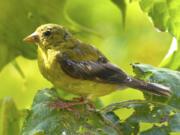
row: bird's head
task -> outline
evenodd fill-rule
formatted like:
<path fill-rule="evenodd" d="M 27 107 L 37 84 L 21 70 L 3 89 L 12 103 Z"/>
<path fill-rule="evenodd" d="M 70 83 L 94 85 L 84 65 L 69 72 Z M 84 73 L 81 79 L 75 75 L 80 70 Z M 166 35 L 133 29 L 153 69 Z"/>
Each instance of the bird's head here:
<path fill-rule="evenodd" d="M 24 39 L 24 41 L 29 42 L 33 42 L 37 44 L 39 46 L 44 49 L 49 49 L 59 45 L 67 40 L 67 36 L 69 36 L 68 32 L 65 29 L 65 28 L 59 25 L 55 24 L 46 24 L 44 25 L 43 25 L 37 28 L 36 31 Z"/>

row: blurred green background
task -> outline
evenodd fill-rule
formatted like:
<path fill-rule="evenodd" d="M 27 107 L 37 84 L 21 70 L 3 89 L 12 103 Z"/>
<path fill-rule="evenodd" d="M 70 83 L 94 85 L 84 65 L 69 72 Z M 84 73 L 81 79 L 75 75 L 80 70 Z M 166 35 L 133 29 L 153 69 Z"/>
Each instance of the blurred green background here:
<path fill-rule="evenodd" d="M 16 21 L 8 22 L 3 13 L 0 13 L 0 19 L 1 23 L 0 30 L 6 31 L 8 34 L 12 32 L 11 28 L 17 27 L 18 29 L 14 35 L 5 37 L 0 45 L 1 49 L 7 43 L 9 48 L 6 49 L 7 55 L 11 55 L 11 53 L 17 49 L 21 50 L 21 46 L 16 47 L 16 43 L 22 45 L 22 47 L 30 46 L 32 45 L 23 43 L 23 38 L 33 32 L 38 25 L 46 23 L 57 23 L 71 30 L 76 37 L 95 46 L 107 56 L 111 61 L 119 66 L 129 74 L 133 75 L 132 68 L 129 64 L 138 62 L 158 66 L 168 51 L 172 37 L 167 33 L 158 32 L 148 18 L 141 10 L 137 2 L 129 3 L 126 14 L 125 29 L 122 24 L 122 16 L 121 12 L 117 6 L 109 0 L 93 0 L 89 1 L 81 0 L 60 0 L 56 5 L 57 0 L 52 0 L 55 4 L 56 8 L 53 7 L 54 4 L 49 4 L 47 0 L 44 1 L 45 5 L 42 5 L 40 0 L 36 2 L 33 0 L 31 3 L 24 0 L 21 4 L 21 0 L 17 7 L 11 8 L 12 5 L 5 1 L 0 7 L 6 8 L 6 15 L 13 13 Z M 7 96 L 12 96 L 19 109 L 28 108 L 31 106 L 34 96 L 37 91 L 51 86 L 53 85 L 43 78 L 38 69 L 37 61 L 25 58 L 26 57 L 22 52 L 17 54 L 16 61 L 22 70 L 25 76 L 24 78 L 21 76 L 12 63 L 8 63 L 0 72 L 0 98 Z M 143 99 L 143 94 L 139 91 L 131 89 L 127 89 L 123 91 L 117 91 L 109 95 L 100 98 L 106 106 L 111 103 L 131 99 Z M 127 114 L 127 110 L 125 109 L 118 113 L 125 118 Z M 0 50 L 2 60 L 5 55 L 5 51 Z M 8 49 L 12 49 L 9 44 L 13 44 L 14 40 L 14 44 L 12 51 Z M 21 34 L 17 39 L 16 36 L 19 32 Z M 12 4 L 17 2 L 15 0 L 11 0 Z M 55 15 L 56 10 L 58 10 L 58 15 Z M 18 6 L 22 7 L 17 11 Z M 27 15 L 30 21 L 26 20 Z M 5 18 L 6 22 L 1 22 Z M 25 17 L 23 18 L 19 17 L 20 15 Z M 24 5 L 26 9 L 24 9 L 22 5 Z M 67 4 L 61 4 L 65 2 Z M 24 32 L 23 29 L 27 29 Z M 11 40 L 12 42 L 6 42 Z M 29 51 L 33 51 L 30 48 Z M 28 54 L 28 51 L 24 52 Z"/>

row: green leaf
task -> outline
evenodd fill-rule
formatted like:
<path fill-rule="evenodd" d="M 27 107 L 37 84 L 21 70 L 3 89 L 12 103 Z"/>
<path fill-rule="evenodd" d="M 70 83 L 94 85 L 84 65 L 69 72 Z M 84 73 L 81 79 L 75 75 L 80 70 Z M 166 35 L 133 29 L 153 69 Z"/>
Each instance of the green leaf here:
<path fill-rule="evenodd" d="M 180 32 L 179 34 L 180 28 L 180 1 L 166 0 L 140 0 L 139 3 L 141 7 L 141 8 L 144 12 L 148 13 L 148 16 L 150 16 L 153 22 L 155 27 L 159 29 L 161 31 L 167 31 L 172 34 L 172 35 L 178 39 L 180 38 Z"/>
<path fill-rule="evenodd" d="M 176 0 L 139 0 L 139 3 L 142 10 L 148 14 L 148 15 L 151 19 L 155 27 L 159 30 L 165 32 L 165 31 L 170 33 L 172 36 L 176 38 L 178 42 L 178 47 L 180 43 L 179 39 L 180 41 L 180 1 Z M 170 68 L 176 70 L 180 70 L 180 64 L 179 60 L 180 56 L 180 52 L 179 49 L 178 49 L 171 52 L 171 56 L 170 54 L 169 57 L 166 57 L 161 64 L 161 67 L 165 67 Z M 170 50 L 170 52 L 172 48 L 171 46 Z"/>
<path fill-rule="evenodd" d="M 56 89 L 44 89 L 46 90 L 39 91 L 36 95 L 30 112 L 24 124 L 22 132 L 22 135 L 54 135 L 65 134 L 72 135 L 70 134 L 76 135 L 81 134 L 102 135 L 119 135 L 120 131 L 116 129 L 112 124 L 111 126 L 111 121 L 109 121 L 102 116 L 99 112 L 90 111 L 87 106 L 88 105 L 76 105 L 74 109 L 78 110 L 80 114 L 81 115 L 78 115 L 73 112 L 63 109 L 58 110 L 54 110 L 49 106 L 44 103 L 51 102 L 56 102 L 54 101 L 58 96 L 58 95 L 55 90 Z"/>
<path fill-rule="evenodd" d="M 180 40 L 178 41 L 175 40 L 177 39 L 173 39 L 171 46 L 167 55 L 162 62 L 161 61 L 160 67 L 170 68 L 171 69 L 180 71 L 180 60 L 179 62 L 180 56 L 180 52 L 178 46 L 180 44 Z"/>
<path fill-rule="evenodd" d="M 18 135 L 20 132 L 20 126 L 21 114 L 17 109 L 12 98 L 8 97 L 9 98 L 5 98 L 2 100 L 0 100 L 0 134 L 3 135 Z"/>
<path fill-rule="evenodd" d="M 110 105 L 102 109 L 102 113 L 104 113 L 108 118 L 111 113 L 121 109 L 124 108 L 130 109 L 131 107 L 134 110 L 132 114 L 124 120 L 121 120 L 121 115 L 119 120 L 115 122 L 119 124 L 117 124 L 117 125 L 121 131 L 125 134 L 129 135 L 130 134 L 135 134 L 150 135 L 154 134 L 163 135 L 169 134 L 175 132 L 180 132 L 180 104 L 179 106 L 180 100 L 180 72 L 170 70 L 163 68 L 157 68 L 149 65 L 143 64 L 134 64 L 133 67 L 134 70 L 137 75 L 145 80 L 150 82 L 162 84 L 167 86 L 170 87 L 171 91 L 172 91 L 172 95 L 170 98 L 162 97 L 146 93 L 144 93 L 145 97 L 146 100 L 133 100 L 116 103 Z M 141 122 L 148 123 L 152 126 L 144 131 L 141 131 Z"/>
<path fill-rule="evenodd" d="M 149 94 L 147 93 L 143 93 L 145 94 L 145 98 L 148 100 L 159 101 L 157 102 L 167 103 L 169 105 L 178 109 L 180 109 L 180 105 L 176 103 L 179 102 L 180 102 L 180 90 L 179 92 L 180 86 L 180 72 L 169 70 L 165 68 L 157 68 L 150 65 L 142 64 L 134 64 L 133 67 L 134 71 L 140 70 L 142 75 L 143 78 L 144 76 L 144 79 L 154 83 L 162 84 L 169 87 L 171 90 L 173 94 L 172 95 L 170 98 L 165 97 L 161 97 L 154 95 Z M 152 75 L 147 75 L 148 72 L 152 73 L 150 74 Z"/>
<path fill-rule="evenodd" d="M 141 133 L 140 135 L 156 135 L 154 134 L 161 135 L 170 135 L 165 131 L 167 130 L 163 130 L 160 128 L 154 128 L 154 127 L 150 129 Z"/>
<path fill-rule="evenodd" d="M 53 23 L 62 24 L 62 26 L 65 22 L 64 15 L 64 7 L 66 0 L 55 0 L 51 1 L 47 0 L 30 0 L 32 1 L 22 0 L 17 2 L 16 0 L 7 0 L 9 1 L 0 0 L 0 8 L 4 11 L 0 13 L 0 23 L 1 21 L 0 29 L 1 33 L 0 34 L 0 55 L 1 59 L 0 64 L 0 70 L 9 62 L 19 55 L 21 55 L 27 58 L 31 59 L 35 59 L 37 54 L 36 53 L 36 46 L 30 43 L 27 43 L 23 42 L 23 39 L 30 34 L 40 25 L 47 23 Z"/>
<path fill-rule="evenodd" d="M 125 27 L 126 13 L 127 4 L 126 6 L 126 0 L 112 0 L 112 2 L 118 6 L 122 13 L 123 27 Z"/>

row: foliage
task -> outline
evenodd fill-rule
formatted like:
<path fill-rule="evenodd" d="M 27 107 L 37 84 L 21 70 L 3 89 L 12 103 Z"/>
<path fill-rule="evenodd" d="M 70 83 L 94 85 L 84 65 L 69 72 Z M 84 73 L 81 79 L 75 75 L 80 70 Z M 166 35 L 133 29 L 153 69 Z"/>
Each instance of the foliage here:
<path fill-rule="evenodd" d="M 24 117 L 25 112 L 24 111 L 20 111 L 17 109 L 15 104 L 12 98 L 11 97 L 7 97 L 2 100 L 0 100 L 0 134 L 3 135 L 11 135 L 16 134 L 16 135 L 20 134 L 20 130 L 21 130 L 20 126 L 23 125 L 20 123 L 22 123 L 21 121 Z"/>
<path fill-rule="evenodd" d="M 136 100 L 126 101 L 109 105 L 103 109 L 107 114 L 110 113 L 110 114 L 114 111 L 125 107 L 129 109 L 133 107 L 134 111 L 128 118 L 123 121 L 119 123 L 121 131 L 125 134 L 135 134 L 139 133 L 141 122 L 154 124 L 150 128 L 146 130 L 141 132 L 141 134 L 146 135 L 150 135 L 154 133 L 158 134 L 159 135 L 163 135 L 168 134 L 172 132 L 180 132 L 180 107 L 178 103 L 180 102 L 180 96 L 179 98 L 180 93 L 179 88 L 180 90 L 180 73 L 176 71 L 172 71 L 167 69 L 161 68 L 156 68 L 152 66 L 144 64 L 133 64 L 134 70 L 137 75 L 142 77 L 148 81 L 155 83 L 160 83 L 166 85 L 171 88 L 172 92 L 173 93 L 171 98 L 161 97 L 145 93 L 144 92 L 146 100 Z"/>
<path fill-rule="evenodd" d="M 82 105 L 75 108 L 78 109 L 78 110 L 80 114 L 76 114 L 72 112 L 65 110 L 52 110 L 52 107 L 49 106 L 45 103 L 50 102 L 54 102 L 54 99 L 58 97 L 58 95 L 55 90 L 56 89 L 44 89 L 46 90 L 39 91 L 35 97 L 34 100 L 34 104 L 33 102 L 32 108 L 27 118 L 23 128 L 22 135 L 36 135 L 41 133 L 43 135 L 52 135 L 66 134 L 70 135 L 83 134 L 94 134 L 101 135 L 99 134 L 107 135 L 111 134 L 114 135 L 118 135 L 118 131 L 116 131 L 113 127 L 113 126 L 106 122 L 104 122 L 104 118 L 101 116 L 99 112 L 89 111 L 87 106 Z"/>
<path fill-rule="evenodd" d="M 165 0 L 154 0 L 156 1 L 150 0 L 140 0 L 140 3 L 139 1 L 142 10 L 148 14 L 148 15 L 152 20 L 155 27 L 159 30 L 163 32 L 168 32 L 173 36 L 176 38 L 178 46 L 179 46 L 180 42 L 180 3 L 179 1 Z M 162 62 L 161 66 L 169 68 L 176 70 L 179 70 L 180 68 L 180 64 L 178 61 L 180 57 L 180 51 L 178 50 L 174 50 L 169 57 L 168 57 Z"/>
<path fill-rule="evenodd" d="M 53 109 L 44 103 L 49 102 L 54 102 L 54 98 L 64 95 L 60 92 L 53 89 L 45 89 L 38 92 L 34 98 L 33 104 L 30 109 L 27 116 L 27 110 L 18 110 L 11 97 L 0 100 L 0 134 L 7 135 L 19 134 L 26 135 L 76 134 L 79 135 L 106 135 L 110 134 L 114 135 L 123 134 L 127 135 L 132 134 L 150 135 L 154 134 L 163 135 L 180 132 L 180 105 L 178 104 L 180 101 L 180 73 L 172 70 L 180 70 L 180 65 L 179 58 L 180 52 L 177 48 L 170 56 L 163 60 L 160 67 L 165 67 L 170 69 L 158 68 L 144 64 L 134 64 L 133 67 L 136 77 L 150 82 L 163 84 L 171 88 L 173 94 L 171 98 L 161 97 L 144 93 L 144 100 L 136 99 L 113 103 L 95 112 L 89 109 L 89 107 L 82 105 L 75 107 L 81 114 L 78 116 L 72 112 L 65 110 L 51 110 Z M 179 46 L 180 36 L 179 32 L 180 26 L 180 1 L 164 0 L 130 0 L 131 4 L 124 0 L 111 0 L 107 1 L 101 0 L 98 4 L 108 4 L 104 11 L 98 6 L 99 10 L 95 12 L 91 12 L 92 6 L 98 5 L 96 0 L 88 2 L 77 0 L 82 6 L 73 7 L 75 1 L 67 0 L 56 0 L 50 1 L 46 0 L 30 1 L 23 0 L 18 2 L 14 0 L 6 1 L 1 1 L 0 7 L 3 11 L 0 15 L 0 21 L 2 25 L 0 27 L 1 32 L 0 41 L 0 71 L 6 65 L 11 62 L 23 78 L 25 78 L 23 71 L 15 59 L 18 55 L 30 59 L 36 59 L 36 46 L 34 45 L 22 42 L 22 39 L 29 34 L 38 26 L 42 24 L 51 22 L 67 26 L 71 29 L 79 32 L 80 37 L 97 44 L 101 44 L 103 38 L 111 35 L 112 40 L 111 44 L 117 44 L 114 50 L 107 46 L 107 40 L 103 50 L 105 53 L 110 52 L 111 54 L 118 51 L 123 48 L 122 44 L 126 44 L 128 40 L 138 33 L 136 29 L 143 29 L 140 21 L 137 28 L 132 27 L 135 22 L 131 21 L 126 21 L 131 18 L 135 16 L 128 16 L 128 8 L 134 1 L 138 2 L 142 11 L 148 15 L 152 21 L 156 29 L 162 32 L 168 32 L 176 39 Z M 133 110 L 126 118 L 122 117 L 118 112 L 125 108 L 129 110 Z M 117 6 L 122 14 L 122 22 L 115 11 L 110 11 Z M 135 46 L 133 52 L 128 54 L 133 55 L 141 49 Z M 102 23 L 102 15 L 111 17 Z M 106 27 L 108 26 L 105 22 L 109 21 L 114 23 L 112 27 Z M 120 58 L 114 55 L 113 61 L 120 61 Z M 124 59 L 125 51 L 121 51 L 122 59 Z M 163 50 L 164 46 L 158 43 L 159 48 Z M 67 5 L 73 6 L 70 12 Z M 143 124 L 149 125 L 148 128 L 143 128 Z M 85 11 L 89 16 L 83 18 Z M 100 12 L 104 12 L 100 16 L 96 15 Z M 166 40 L 163 35 L 164 42 L 160 42 L 165 44 Z M 146 54 L 141 50 L 139 54 Z M 118 21 L 113 21 L 116 16 Z M 124 31 L 120 30 L 123 25 Z M 144 45 L 149 42 L 143 41 Z M 150 59 L 153 55 L 153 52 L 151 52 Z M 93 20 L 93 16 L 98 16 Z M 109 28 L 117 29 L 113 31 Z M 149 44 L 153 47 L 153 42 Z M 104 13 L 106 10 L 111 12 Z M 133 38 L 138 41 L 137 37 Z M 93 3 L 90 7 L 90 2 Z M 86 34 L 91 32 L 91 35 Z M 79 11 L 78 13 L 72 11 Z M 153 59 L 159 59 L 157 57 Z M 129 34 L 124 34 L 124 32 Z M 24 123 L 22 127 L 22 122 Z"/>
<path fill-rule="evenodd" d="M 1 0 L 0 8 L 4 11 L 0 13 L 0 20 L 1 24 L 0 29 L 2 36 L 0 36 L 0 57 L 2 58 L 0 62 L 0 70 L 2 69 L 4 65 L 11 61 L 19 55 L 21 55 L 27 58 L 31 59 L 35 59 L 36 57 L 36 46 L 32 44 L 27 43 L 23 43 L 22 40 L 27 34 L 32 32 L 33 29 L 42 24 L 51 22 L 60 23 L 64 24 L 62 23 L 66 20 L 63 17 L 63 11 L 66 0 L 55 0 L 51 2 L 47 0 L 39 0 L 37 5 L 36 0 L 30 1 L 23 0 L 18 2 L 18 4 L 16 0 L 5 1 Z M 9 40 L 12 39 L 14 40 Z"/>
<path fill-rule="evenodd" d="M 44 103 L 49 102 L 54 102 L 53 100 L 58 96 L 55 90 L 50 90 L 48 89 L 38 92 L 34 100 L 31 111 L 24 125 L 23 135 L 30 134 L 34 135 L 41 132 L 47 135 L 54 134 L 60 134 L 64 132 L 68 134 L 78 134 L 82 133 L 97 134 L 135 134 L 140 133 L 140 123 L 143 122 L 153 124 L 150 128 L 146 130 L 141 132 L 141 134 L 149 135 L 154 132 L 160 135 L 168 134 L 172 132 L 180 132 L 180 107 L 178 103 L 180 102 L 180 91 L 178 91 L 180 87 L 180 74 L 179 72 L 161 68 L 156 68 L 152 66 L 143 64 L 133 64 L 134 70 L 137 75 L 142 77 L 147 80 L 154 83 L 161 83 L 166 85 L 171 88 L 173 95 L 171 98 L 161 97 L 145 93 L 146 100 L 138 100 L 124 101 L 119 103 L 115 103 L 108 106 L 102 109 L 98 112 L 92 112 L 85 106 L 79 106 L 75 108 L 81 113 L 79 117 L 75 114 L 66 110 L 62 110 L 56 111 L 51 108 Z M 117 110 L 124 108 L 133 108 L 133 113 L 129 117 L 122 121 L 114 112 Z M 107 125 L 108 122 L 111 125 Z M 94 128 L 87 128 L 92 127 Z"/>

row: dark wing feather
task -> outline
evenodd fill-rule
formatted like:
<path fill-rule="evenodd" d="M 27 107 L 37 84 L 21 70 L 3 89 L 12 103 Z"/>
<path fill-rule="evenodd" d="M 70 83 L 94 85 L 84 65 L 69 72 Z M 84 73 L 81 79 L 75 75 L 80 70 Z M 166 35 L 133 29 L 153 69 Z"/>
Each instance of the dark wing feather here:
<path fill-rule="evenodd" d="M 114 84 L 118 84 L 120 86 L 126 86 L 144 91 L 150 92 L 156 94 L 156 95 L 171 96 L 171 92 L 169 88 L 155 84 L 149 83 L 143 81 L 127 75 L 125 72 L 116 66 L 110 63 L 106 60 L 106 58 L 101 56 L 97 61 L 98 62 L 88 61 L 77 61 L 69 59 L 65 56 L 63 58 L 63 55 L 57 55 L 57 61 L 59 62 L 62 69 L 62 70 L 70 76 L 74 78 L 86 80 L 90 80 L 98 82 Z"/>
<path fill-rule="evenodd" d="M 58 55 L 57 57 L 57 61 L 59 62 L 62 69 L 62 70 L 70 76 L 74 78 L 96 81 L 101 82 L 115 84 L 119 84 L 124 82 L 128 77 L 128 75 L 122 70 L 116 66 L 108 62 L 103 58 L 102 57 L 97 60 L 97 62 L 89 61 L 83 61 L 79 62 L 74 60 L 68 59 L 67 58 L 62 56 L 63 55 Z"/>

